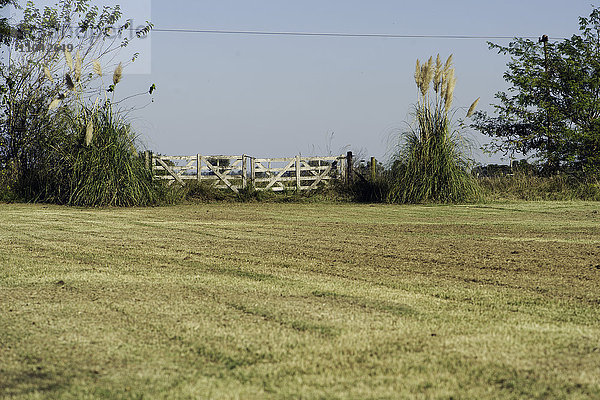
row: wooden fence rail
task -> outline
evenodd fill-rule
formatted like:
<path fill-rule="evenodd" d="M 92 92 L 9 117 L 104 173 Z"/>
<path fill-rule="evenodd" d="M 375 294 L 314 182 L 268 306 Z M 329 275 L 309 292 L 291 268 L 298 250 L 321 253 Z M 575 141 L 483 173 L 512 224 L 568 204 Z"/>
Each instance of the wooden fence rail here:
<path fill-rule="evenodd" d="M 154 178 L 168 181 L 171 184 L 176 182 L 183 185 L 191 180 L 213 182 L 216 188 L 229 189 L 237 193 L 242 189 L 250 187 L 260 191 L 267 190 L 275 191 L 294 190 L 302 191 L 307 190 L 314 190 L 335 180 L 346 180 L 348 172 L 348 162 L 352 162 L 351 156 L 309 157 L 298 156 L 291 158 L 258 158 L 246 155 L 236 156 L 206 156 L 198 154 L 191 156 L 172 156 L 154 155 L 150 152 L 146 152 L 144 156 L 148 167 L 152 169 Z"/>

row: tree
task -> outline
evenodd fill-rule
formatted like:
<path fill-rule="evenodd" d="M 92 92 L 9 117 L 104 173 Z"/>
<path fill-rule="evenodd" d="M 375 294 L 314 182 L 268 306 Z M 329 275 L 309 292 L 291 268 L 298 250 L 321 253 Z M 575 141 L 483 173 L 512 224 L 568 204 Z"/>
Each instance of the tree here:
<path fill-rule="evenodd" d="M 506 46 L 489 43 L 491 49 L 497 50 L 499 54 L 509 55 L 511 59 L 503 78 L 512 86 L 508 91 L 495 94 L 500 103 L 495 106 L 497 116 L 491 117 L 485 112 L 475 113 L 473 127 L 494 139 L 487 150 L 507 154 L 520 152 L 538 159 L 549 174 L 560 170 L 590 173 L 600 171 L 600 9 L 594 8 L 588 18 L 580 17 L 580 35 L 574 34 L 571 38 L 555 42 L 549 41 L 545 34 L 538 42 L 527 39 L 518 38 Z"/>
<path fill-rule="evenodd" d="M 0 44 L 8 44 L 10 41 L 10 28 L 8 20 L 5 18 L 0 18 Z M 4 8 L 4 7 L 12 5 L 17 6 L 16 0 L 0 0 L 0 9 Z"/>
<path fill-rule="evenodd" d="M 6 45 L 10 45 L 12 40 L 11 29 L 9 22 L 7 18 L 0 18 L 0 46 Z M 18 6 L 16 0 L 0 0 L 0 10 L 8 6 Z M 4 93 L 7 89 L 6 88 L 5 81 L 0 81 L 0 93 Z M 0 62 L 0 75 L 4 75 L 4 70 L 5 66 Z M 2 48 L 2 52 L 6 49 Z"/>

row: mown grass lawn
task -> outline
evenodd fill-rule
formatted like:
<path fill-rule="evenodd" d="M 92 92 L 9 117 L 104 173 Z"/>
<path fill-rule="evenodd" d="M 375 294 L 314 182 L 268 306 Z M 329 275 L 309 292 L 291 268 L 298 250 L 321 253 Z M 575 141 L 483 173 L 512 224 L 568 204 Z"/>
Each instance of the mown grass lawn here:
<path fill-rule="evenodd" d="M 600 399 L 600 204 L 576 202 L 572 203 L 523 203 L 465 206 L 405 206 L 329 204 L 213 204 L 141 209 L 80 209 L 40 205 L 0 205 L 0 398 L 65 398 L 366 399 L 370 398 L 495 399 L 531 398 Z"/>

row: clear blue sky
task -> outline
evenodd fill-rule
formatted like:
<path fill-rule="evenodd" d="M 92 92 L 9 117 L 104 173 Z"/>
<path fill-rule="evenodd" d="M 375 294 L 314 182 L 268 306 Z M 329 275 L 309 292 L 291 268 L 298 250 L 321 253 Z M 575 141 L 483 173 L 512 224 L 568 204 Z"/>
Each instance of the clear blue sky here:
<path fill-rule="evenodd" d="M 145 91 L 152 82 L 158 87 L 153 104 L 133 114 L 135 126 L 147 146 L 156 152 L 172 155 L 203 154 L 248 154 L 258 156 L 291 156 L 299 153 L 312 154 L 340 153 L 348 148 L 383 160 L 393 145 L 398 132 L 405 129 L 416 94 L 413 78 L 415 60 L 438 54 L 445 58 L 453 52 L 458 81 L 454 106 L 467 108 L 475 98 L 481 97 L 480 108 L 489 110 L 497 91 L 507 89 L 502 77 L 507 59 L 488 49 L 486 40 L 346 38 L 231 35 L 153 32 L 151 36 L 151 75 L 129 75 L 123 82 L 125 92 Z M 367 33 L 419 35 L 537 36 L 566 37 L 578 32 L 578 17 L 588 15 L 591 10 L 590 0 L 507 0 L 503 1 L 447 0 L 394 1 L 388 0 L 157 0 L 151 2 L 153 22 L 156 28 Z M 471 132 L 466 132 L 480 145 L 486 139 Z M 487 161 L 479 150 L 475 158 Z M 463 117 L 465 110 L 459 110 L 456 115 Z M 508 40 L 494 40 L 507 45 Z"/>

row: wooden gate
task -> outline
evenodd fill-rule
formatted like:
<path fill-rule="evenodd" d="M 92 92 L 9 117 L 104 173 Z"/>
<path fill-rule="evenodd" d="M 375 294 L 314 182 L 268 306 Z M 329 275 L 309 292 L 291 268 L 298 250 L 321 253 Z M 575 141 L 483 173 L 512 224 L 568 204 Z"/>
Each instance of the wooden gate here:
<path fill-rule="evenodd" d="M 293 158 L 253 158 L 251 162 L 251 181 L 256 190 L 270 190 L 274 191 L 295 190 L 311 190 L 316 189 L 322 184 L 328 184 L 331 180 L 341 178 L 344 170 L 343 165 L 344 157 L 305 157 L 297 156 Z"/>
<path fill-rule="evenodd" d="M 242 189 L 249 187 L 259 190 L 283 191 L 288 190 L 313 190 L 329 183 L 333 180 L 345 178 L 346 170 L 346 156 L 320 157 L 306 157 L 298 156 L 291 158 L 257 158 L 245 155 L 237 156 L 204 156 L 199 154 L 192 156 L 166 156 L 149 154 L 147 161 L 151 166 L 155 179 L 167 180 L 170 184 L 176 183 L 183 185 L 192 180 L 213 182 L 216 188 L 229 189 L 237 193 Z"/>

